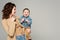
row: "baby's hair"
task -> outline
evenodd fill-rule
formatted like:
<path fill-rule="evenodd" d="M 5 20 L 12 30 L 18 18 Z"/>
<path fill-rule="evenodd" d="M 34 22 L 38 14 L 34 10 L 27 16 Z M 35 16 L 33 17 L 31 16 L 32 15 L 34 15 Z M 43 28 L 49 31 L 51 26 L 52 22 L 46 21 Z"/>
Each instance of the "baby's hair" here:
<path fill-rule="evenodd" d="M 26 10 L 28 10 L 30 14 L 30 10 L 28 8 L 24 8 L 23 11 L 24 12 Z"/>

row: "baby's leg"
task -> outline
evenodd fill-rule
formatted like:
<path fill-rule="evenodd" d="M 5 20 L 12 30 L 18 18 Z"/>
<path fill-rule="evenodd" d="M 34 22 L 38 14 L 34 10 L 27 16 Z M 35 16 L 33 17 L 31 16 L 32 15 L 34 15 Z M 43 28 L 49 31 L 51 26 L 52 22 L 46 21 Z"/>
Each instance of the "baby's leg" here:
<path fill-rule="evenodd" d="M 26 36 L 26 40 L 27 40 L 31 39 L 30 32 L 31 34 L 31 30 L 28 26 L 28 28 L 26 28 L 25 33 Z"/>

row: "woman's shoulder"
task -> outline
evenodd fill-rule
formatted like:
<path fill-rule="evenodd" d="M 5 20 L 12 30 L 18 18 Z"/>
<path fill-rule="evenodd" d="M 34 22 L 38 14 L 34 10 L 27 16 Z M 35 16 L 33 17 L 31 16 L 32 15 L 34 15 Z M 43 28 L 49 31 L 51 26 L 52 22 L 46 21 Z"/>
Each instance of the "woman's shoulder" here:
<path fill-rule="evenodd" d="M 10 24 L 10 20 L 8 19 L 2 19 L 2 23 L 6 24 L 8 21 Z"/>
<path fill-rule="evenodd" d="M 6 22 L 6 19 L 2 19 L 2 22 Z"/>
<path fill-rule="evenodd" d="M 2 19 L 2 24 L 6 24 L 7 19 L 6 21 L 6 19 Z"/>

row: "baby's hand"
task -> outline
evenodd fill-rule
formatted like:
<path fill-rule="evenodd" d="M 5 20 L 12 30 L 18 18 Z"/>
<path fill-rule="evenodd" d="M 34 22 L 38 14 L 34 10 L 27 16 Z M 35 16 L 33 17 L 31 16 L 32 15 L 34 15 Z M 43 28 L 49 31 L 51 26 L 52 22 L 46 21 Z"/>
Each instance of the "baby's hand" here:
<path fill-rule="evenodd" d="M 26 19 L 26 23 L 27 21 L 29 24 L 30 21 Z"/>
<path fill-rule="evenodd" d="M 21 22 L 25 21 L 24 20 L 24 18 L 22 18 Z"/>

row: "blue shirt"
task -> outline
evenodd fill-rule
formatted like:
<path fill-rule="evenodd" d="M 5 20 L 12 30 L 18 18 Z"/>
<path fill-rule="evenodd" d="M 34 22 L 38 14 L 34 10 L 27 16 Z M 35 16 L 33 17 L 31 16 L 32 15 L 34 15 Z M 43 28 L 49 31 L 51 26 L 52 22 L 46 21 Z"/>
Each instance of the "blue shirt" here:
<path fill-rule="evenodd" d="M 31 16 L 24 17 L 25 16 L 21 16 L 20 21 L 20 22 L 25 28 L 30 27 L 31 29 L 32 19 L 29 17 Z M 22 22 L 21 23 L 22 18 L 24 18 L 24 21 Z M 29 22 L 29 23 L 26 22 L 26 18 Z"/>

